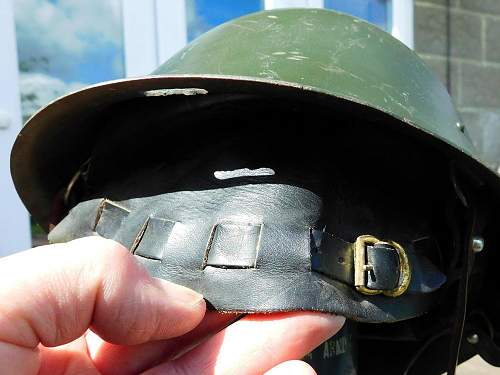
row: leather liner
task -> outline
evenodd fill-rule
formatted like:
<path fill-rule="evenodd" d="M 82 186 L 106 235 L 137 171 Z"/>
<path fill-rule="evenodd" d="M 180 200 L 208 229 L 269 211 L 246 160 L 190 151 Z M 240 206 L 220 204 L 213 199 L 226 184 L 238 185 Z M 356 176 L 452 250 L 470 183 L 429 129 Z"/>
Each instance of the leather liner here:
<path fill-rule="evenodd" d="M 332 256 L 317 257 L 317 247 L 326 238 L 335 238 L 332 234 L 315 229 L 321 217 L 322 201 L 318 196 L 308 190 L 284 184 L 259 184 L 200 191 L 183 191 L 116 202 L 103 199 L 93 199 L 79 203 L 49 234 L 50 242 L 64 242 L 84 236 L 97 235 L 116 240 L 131 250 L 153 275 L 191 288 L 202 293 L 215 310 L 247 313 L 302 310 L 331 312 L 359 321 L 376 323 L 398 321 L 419 316 L 431 308 L 439 294 L 437 290 L 445 281 L 445 277 L 426 259 L 415 253 L 410 239 L 397 239 L 407 250 L 413 273 L 410 289 L 402 296 L 394 298 L 381 295 L 369 296 L 357 292 L 351 283 L 352 267 L 348 264 L 343 269 L 331 262 Z M 322 253 L 335 252 L 335 246 L 322 246 Z M 336 238 L 337 245 L 342 242 L 348 247 L 348 242 Z"/>

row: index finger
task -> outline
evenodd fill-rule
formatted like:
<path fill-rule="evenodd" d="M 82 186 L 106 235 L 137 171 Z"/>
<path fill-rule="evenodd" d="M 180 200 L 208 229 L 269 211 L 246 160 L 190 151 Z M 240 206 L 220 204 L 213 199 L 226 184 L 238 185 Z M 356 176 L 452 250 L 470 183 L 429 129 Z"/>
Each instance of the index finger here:
<path fill-rule="evenodd" d="M 330 314 L 303 311 L 299 312 L 248 315 L 220 332 L 191 351 L 175 360 L 166 362 L 150 370 L 144 374 L 151 375 L 169 373 L 194 374 L 261 374 L 286 361 L 300 359 L 330 337 L 339 331 L 345 322 L 345 318 Z"/>

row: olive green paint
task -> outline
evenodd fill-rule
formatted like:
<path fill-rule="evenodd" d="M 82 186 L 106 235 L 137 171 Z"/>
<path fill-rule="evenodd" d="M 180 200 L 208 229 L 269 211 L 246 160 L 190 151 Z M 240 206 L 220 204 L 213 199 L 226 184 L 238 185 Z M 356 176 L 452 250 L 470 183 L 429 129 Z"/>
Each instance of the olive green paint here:
<path fill-rule="evenodd" d="M 373 25 L 347 15 L 328 10 L 312 9 L 282 9 L 252 14 L 221 25 L 198 38 L 157 69 L 154 74 L 160 75 L 181 74 L 207 74 L 251 77 L 290 82 L 377 108 L 440 138 L 471 155 L 476 153 L 471 142 L 460 129 L 458 116 L 446 90 L 435 75 L 414 52 L 390 35 Z"/>

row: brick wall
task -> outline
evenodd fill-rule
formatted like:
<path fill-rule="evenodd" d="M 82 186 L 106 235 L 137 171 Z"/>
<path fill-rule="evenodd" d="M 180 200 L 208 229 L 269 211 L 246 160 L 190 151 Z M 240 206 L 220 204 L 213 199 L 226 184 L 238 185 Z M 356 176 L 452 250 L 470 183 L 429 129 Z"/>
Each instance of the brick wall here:
<path fill-rule="evenodd" d="M 450 5 L 448 10 L 448 0 L 415 0 L 415 50 L 438 75 L 444 83 L 448 85 L 463 122 L 474 143 L 486 161 L 500 173 L 500 0 L 449 0 Z M 448 41 L 447 22 L 449 18 L 449 37 Z M 448 62 L 448 51 L 451 57 Z"/>

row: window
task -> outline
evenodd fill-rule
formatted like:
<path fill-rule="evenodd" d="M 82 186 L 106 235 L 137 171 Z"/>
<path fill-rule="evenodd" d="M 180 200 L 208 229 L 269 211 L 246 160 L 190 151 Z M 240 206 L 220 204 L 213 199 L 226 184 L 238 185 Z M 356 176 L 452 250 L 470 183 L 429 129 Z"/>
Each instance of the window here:
<path fill-rule="evenodd" d="M 361 18 L 374 24 L 387 31 L 391 31 L 390 8 L 391 2 L 387 0 L 324 0 L 324 7 L 326 8 L 335 10 Z"/>
<path fill-rule="evenodd" d="M 190 41 L 212 28 L 225 22 L 243 15 L 256 12 L 263 9 L 263 5 L 261 0 L 219 0 L 215 1 L 211 0 L 187 0 L 186 4 L 187 16 L 187 21 L 188 41 Z"/>
<path fill-rule="evenodd" d="M 123 40 L 121 18 L 121 7 L 120 0 L 67 1 L 61 0 L 13 0 L 18 55 L 19 77 L 23 123 L 42 106 L 62 95 L 93 83 L 124 77 Z"/>

